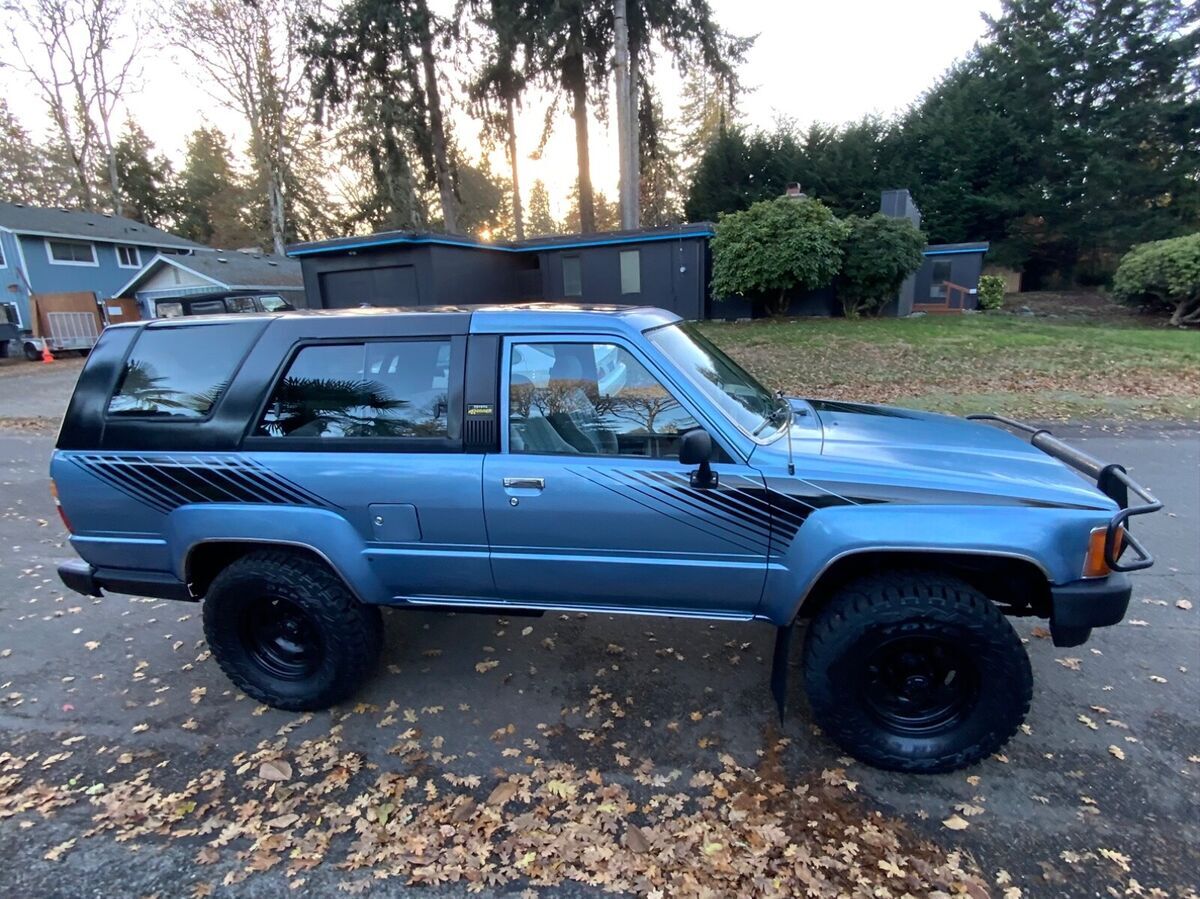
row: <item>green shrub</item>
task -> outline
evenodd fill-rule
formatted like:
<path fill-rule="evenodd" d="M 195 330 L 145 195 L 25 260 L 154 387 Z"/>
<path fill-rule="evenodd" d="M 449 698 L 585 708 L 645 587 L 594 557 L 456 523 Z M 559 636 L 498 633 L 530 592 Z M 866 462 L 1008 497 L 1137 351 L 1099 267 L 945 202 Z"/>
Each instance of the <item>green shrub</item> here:
<path fill-rule="evenodd" d="M 977 292 L 979 308 L 983 310 L 994 310 L 1002 307 L 1005 294 L 1005 283 L 1003 277 L 996 275 L 982 275 L 979 280 Z"/>
<path fill-rule="evenodd" d="M 877 213 L 868 218 L 850 217 L 846 221 L 850 231 L 843 245 L 844 258 L 837 282 L 838 296 L 847 317 L 855 317 L 866 311 L 879 311 L 896 296 L 904 280 L 921 266 L 926 241 L 922 232 L 907 219 L 893 218 Z"/>
<path fill-rule="evenodd" d="M 786 311 L 788 294 L 793 291 L 817 289 L 831 284 L 840 269 L 843 256 L 842 244 L 850 229 L 817 199 L 780 199 L 757 202 L 744 211 L 720 216 L 712 243 L 713 262 L 712 295 L 718 300 L 734 295 L 751 295 L 763 302 L 773 315 Z"/>
<path fill-rule="evenodd" d="M 1117 299 L 1127 304 L 1162 312 L 1171 311 L 1170 324 L 1178 326 L 1200 324 L 1200 232 L 1177 238 L 1157 241 L 1135 246 L 1122 258 L 1113 280 L 1113 292 Z"/>

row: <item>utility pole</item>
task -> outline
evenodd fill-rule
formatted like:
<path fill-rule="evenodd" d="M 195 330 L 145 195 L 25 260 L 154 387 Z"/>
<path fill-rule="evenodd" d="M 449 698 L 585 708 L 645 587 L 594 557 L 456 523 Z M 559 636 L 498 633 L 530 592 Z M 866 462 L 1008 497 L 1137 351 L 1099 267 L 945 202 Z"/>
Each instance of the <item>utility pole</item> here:
<path fill-rule="evenodd" d="M 635 122 L 636 112 L 632 86 L 627 11 L 627 0 L 614 0 L 614 20 L 615 72 L 620 176 L 619 183 L 619 208 L 622 229 L 634 229 L 640 226 L 639 192 Z"/>

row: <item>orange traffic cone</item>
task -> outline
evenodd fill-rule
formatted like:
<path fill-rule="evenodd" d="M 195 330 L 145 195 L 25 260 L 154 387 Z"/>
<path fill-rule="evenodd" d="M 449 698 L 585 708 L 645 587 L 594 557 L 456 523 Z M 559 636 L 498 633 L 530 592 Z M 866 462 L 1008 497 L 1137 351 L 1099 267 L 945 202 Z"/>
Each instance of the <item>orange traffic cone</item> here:
<path fill-rule="evenodd" d="M 41 363 L 46 364 L 53 363 L 55 359 L 50 350 L 47 342 L 43 342 Z"/>

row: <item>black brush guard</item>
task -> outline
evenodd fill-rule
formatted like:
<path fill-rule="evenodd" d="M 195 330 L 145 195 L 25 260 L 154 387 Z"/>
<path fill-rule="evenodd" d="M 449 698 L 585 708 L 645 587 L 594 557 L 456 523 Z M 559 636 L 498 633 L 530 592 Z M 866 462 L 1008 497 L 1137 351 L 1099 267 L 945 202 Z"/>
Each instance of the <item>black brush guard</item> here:
<path fill-rule="evenodd" d="M 1122 509 L 1108 523 L 1105 540 L 1105 562 L 1112 571 L 1125 572 L 1148 568 L 1154 564 L 1154 558 L 1130 532 L 1128 522 L 1131 517 L 1156 512 L 1162 508 L 1162 503 L 1129 476 L 1124 468 L 1117 464 L 1106 464 L 1053 436 L 1050 431 L 996 414 L 973 414 L 965 417 L 970 420 L 992 421 L 1029 435 L 1030 444 L 1096 481 L 1098 489 L 1117 503 Z M 1132 551 L 1137 557 L 1125 562 L 1119 561 L 1126 547 Z M 1141 501 L 1140 505 L 1130 505 L 1131 494 Z M 1123 527 L 1125 539 L 1117 543 Z"/>

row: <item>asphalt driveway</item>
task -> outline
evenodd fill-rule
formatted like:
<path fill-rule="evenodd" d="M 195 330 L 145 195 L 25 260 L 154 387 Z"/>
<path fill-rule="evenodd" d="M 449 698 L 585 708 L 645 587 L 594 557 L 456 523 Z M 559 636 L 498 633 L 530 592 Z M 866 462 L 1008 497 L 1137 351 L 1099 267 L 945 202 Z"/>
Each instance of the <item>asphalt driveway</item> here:
<path fill-rule="evenodd" d="M 1054 649 L 1037 621 L 1017 621 L 1036 670 L 1034 704 L 1025 730 L 1001 754 L 961 773 L 919 778 L 880 773 L 848 760 L 811 727 L 798 683 L 793 691 L 793 711 L 780 728 L 766 689 L 772 634 L 765 626 L 583 615 L 510 618 L 398 612 L 387 615 L 387 648 L 381 670 L 357 703 L 330 713 L 297 716 L 256 706 L 229 686 L 204 648 L 198 607 L 110 595 L 99 600 L 64 593 L 52 571 L 66 540 L 46 492 L 51 435 L 0 429 L 0 877 L 5 895 L 274 895 L 291 885 L 328 893 L 403 893 L 410 882 L 429 883 L 435 893 L 598 894 L 607 887 L 648 896 L 691 871 L 711 874 L 707 895 L 787 894 L 803 885 L 752 879 L 777 828 L 828 878 L 814 893 L 844 890 L 842 878 L 885 876 L 898 894 L 914 884 L 955 884 L 955 871 L 974 872 L 988 893 L 1016 895 L 1194 895 L 1200 846 L 1200 439 L 1194 430 L 1137 429 L 1116 435 L 1088 428 L 1073 435 L 1096 456 L 1130 461 L 1137 477 L 1164 496 L 1170 510 L 1147 521 L 1142 532 L 1160 564 L 1136 577 L 1136 596 L 1125 623 L 1097 633 L 1088 646 Z M 516 879 L 471 868 L 482 843 Z"/>

